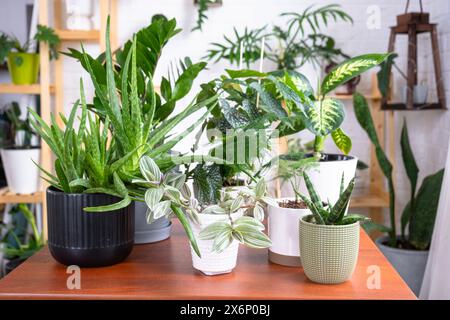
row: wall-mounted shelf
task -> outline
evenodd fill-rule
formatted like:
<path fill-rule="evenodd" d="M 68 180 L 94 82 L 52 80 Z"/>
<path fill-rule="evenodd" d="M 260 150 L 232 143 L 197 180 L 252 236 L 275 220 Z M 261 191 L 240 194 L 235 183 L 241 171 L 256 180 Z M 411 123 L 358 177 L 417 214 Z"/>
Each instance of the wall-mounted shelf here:
<path fill-rule="evenodd" d="M 41 203 L 43 200 L 43 192 L 37 192 L 30 194 L 19 194 L 13 193 L 6 187 L 0 189 L 0 204 L 13 203 Z"/>
<path fill-rule="evenodd" d="M 57 29 L 56 32 L 62 41 L 94 41 L 98 42 L 100 38 L 100 31 L 98 30 L 90 30 L 86 31 L 78 30 L 71 30 Z"/>
<path fill-rule="evenodd" d="M 329 96 L 332 98 L 342 100 L 353 100 L 353 95 L 351 94 L 336 94 Z M 368 100 L 381 100 L 381 96 L 379 95 L 364 95 L 364 97 Z"/>
<path fill-rule="evenodd" d="M 446 110 L 447 108 L 439 103 L 414 104 L 413 103 L 413 108 L 407 108 L 407 105 L 404 103 L 383 103 L 381 109 L 387 111 L 416 111 L 437 110 Z"/>
<path fill-rule="evenodd" d="M 34 94 L 38 95 L 41 94 L 41 86 L 38 82 L 38 84 L 23 85 L 18 85 L 10 83 L 0 83 L 0 94 Z M 55 88 L 51 84 L 50 88 L 50 92 L 53 93 Z"/>

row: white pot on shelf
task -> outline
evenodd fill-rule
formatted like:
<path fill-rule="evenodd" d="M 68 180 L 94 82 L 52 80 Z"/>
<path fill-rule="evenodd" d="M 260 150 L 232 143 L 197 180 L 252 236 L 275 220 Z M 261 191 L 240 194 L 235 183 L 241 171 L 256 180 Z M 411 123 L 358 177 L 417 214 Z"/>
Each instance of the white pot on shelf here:
<path fill-rule="evenodd" d="M 7 183 L 11 192 L 21 194 L 30 194 L 38 191 L 39 185 L 39 169 L 33 162 L 39 163 L 40 155 L 40 147 L 33 147 L 28 149 L 1 149 L 1 155 L 5 172 Z"/>
<path fill-rule="evenodd" d="M 299 232 L 298 225 L 301 218 L 312 213 L 307 209 L 299 209 L 279 207 L 268 205 L 268 235 L 272 242 L 272 246 L 269 249 L 269 261 L 278 264 L 288 266 L 301 266 L 299 244 Z M 282 198 L 277 201 L 293 200 L 293 198 Z"/>
<path fill-rule="evenodd" d="M 66 14 L 66 28 L 69 30 L 92 30 L 93 26 L 92 19 L 92 11 L 93 5 L 92 0 L 65 0 Z"/>
<path fill-rule="evenodd" d="M 239 244 L 239 242 L 235 240 L 223 251 L 219 253 L 212 251 L 212 248 L 214 240 L 203 240 L 199 239 L 199 234 L 202 229 L 213 223 L 221 221 L 228 221 L 228 216 L 223 214 L 199 214 L 200 226 L 191 222 L 192 229 L 199 249 L 201 254 L 201 258 L 197 256 L 191 245 L 191 251 L 193 267 L 206 275 L 216 275 L 230 273 L 236 266 Z M 233 220 L 234 220 L 242 216 L 244 211 L 241 209 L 231 215 Z"/>
<path fill-rule="evenodd" d="M 424 84 L 416 84 L 418 85 L 414 85 L 413 92 L 413 104 L 425 104 L 427 100 L 428 94 L 428 86 Z M 408 86 L 404 85 L 403 88 L 402 95 L 403 101 L 406 105 L 407 101 Z"/>
<path fill-rule="evenodd" d="M 323 154 L 324 160 L 319 161 L 317 165 L 312 168 L 307 170 L 307 173 L 316 189 L 321 199 L 325 202 L 330 201 L 331 205 L 338 201 L 340 194 L 340 184 L 343 172 L 344 174 L 344 186 L 347 186 L 353 177 L 355 176 L 357 164 L 357 158 L 353 156 L 349 156 L 333 154 Z M 300 190 L 303 194 L 308 194 L 306 187 L 303 181 L 302 182 Z"/>

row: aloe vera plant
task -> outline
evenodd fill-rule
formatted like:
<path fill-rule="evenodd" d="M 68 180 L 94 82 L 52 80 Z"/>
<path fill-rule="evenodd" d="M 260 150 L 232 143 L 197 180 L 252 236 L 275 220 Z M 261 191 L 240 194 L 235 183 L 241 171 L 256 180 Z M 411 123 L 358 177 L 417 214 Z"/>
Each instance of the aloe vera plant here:
<path fill-rule="evenodd" d="M 406 248 L 421 250 L 426 250 L 430 246 L 443 178 L 444 172 L 444 168 L 424 178 L 422 184 L 417 191 L 417 186 L 419 171 L 414 155 L 410 145 L 409 136 L 406 121 L 404 121 L 400 142 L 403 162 L 408 179 L 410 181 L 411 189 L 410 199 L 403 210 L 401 218 L 401 225 L 400 240 L 397 239 L 398 234 L 396 226 L 395 190 L 393 180 L 393 166 L 384 151 L 381 145 L 375 129 L 371 113 L 366 100 L 361 94 L 355 93 L 353 99 L 354 108 L 356 117 L 360 125 L 364 129 L 375 148 L 377 160 L 381 169 L 388 182 L 389 200 L 390 226 L 379 224 L 371 222 L 365 226 L 368 231 L 377 230 L 387 234 L 389 237 L 388 245 L 393 247 Z M 410 230 L 406 235 L 406 226 Z"/>
<path fill-rule="evenodd" d="M 295 190 L 294 190 L 305 203 L 312 213 L 308 222 L 324 225 L 341 225 L 352 224 L 359 221 L 362 222 L 366 222 L 370 220 L 369 218 L 358 214 L 346 214 L 346 210 L 347 210 L 355 183 L 355 178 L 353 177 L 346 188 L 344 185 L 344 176 L 342 176 L 340 188 L 340 197 L 334 205 L 330 203 L 324 203 L 320 198 L 314 186 L 309 177 L 306 173 L 303 173 L 303 177 L 309 194 L 309 198 Z"/>

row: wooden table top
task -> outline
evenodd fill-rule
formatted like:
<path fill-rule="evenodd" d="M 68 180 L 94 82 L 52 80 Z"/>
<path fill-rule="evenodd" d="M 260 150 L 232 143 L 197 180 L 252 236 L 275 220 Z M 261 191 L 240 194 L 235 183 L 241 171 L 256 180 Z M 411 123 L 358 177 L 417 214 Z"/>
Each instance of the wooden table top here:
<path fill-rule="evenodd" d="M 154 244 L 136 245 L 132 253 L 124 262 L 110 267 L 81 269 L 81 289 L 68 290 L 66 285 L 67 279 L 66 267 L 54 261 L 46 247 L 25 262 L 0 281 L 0 299 L 416 299 L 413 293 L 365 233 L 361 231 L 360 253 L 357 267 L 351 280 L 339 285 L 320 285 L 309 281 L 304 274 L 302 268 L 285 267 L 270 263 L 267 259 L 267 250 L 250 249 L 240 245 L 237 267 L 232 273 L 218 276 L 205 276 L 193 269 L 188 242 L 179 223 L 175 222 L 170 239 Z M 369 266 L 379 266 L 381 273 L 381 289 L 368 289 L 367 280 L 370 275 L 367 270 Z"/>

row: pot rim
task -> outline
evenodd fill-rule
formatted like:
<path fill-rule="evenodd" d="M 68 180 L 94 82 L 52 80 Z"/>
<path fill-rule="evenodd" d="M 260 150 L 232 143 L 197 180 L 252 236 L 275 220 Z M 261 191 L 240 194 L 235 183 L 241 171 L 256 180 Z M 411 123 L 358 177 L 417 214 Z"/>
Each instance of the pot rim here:
<path fill-rule="evenodd" d="M 103 195 L 113 197 L 119 199 L 124 199 L 113 195 L 102 193 L 67 193 L 58 189 L 53 186 L 49 186 L 48 188 L 47 186 L 46 193 L 48 194 L 59 195 L 63 194 L 62 195 L 74 197 L 77 196 L 96 196 Z"/>
<path fill-rule="evenodd" d="M 9 147 L 4 147 L 0 148 L 0 150 L 11 151 L 23 151 L 40 150 L 41 148 L 41 146 L 35 146 L 23 147 L 7 146 Z"/>
<path fill-rule="evenodd" d="M 386 240 L 390 237 L 386 236 L 381 236 L 376 239 L 375 238 L 375 243 L 380 246 L 389 250 L 397 252 L 401 252 L 403 254 L 413 255 L 417 255 L 421 254 L 424 255 L 429 253 L 429 249 L 427 250 L 419 250 L 403 249 L 391 247 L 383 243 L 383 240 Z M 397 236 L 397 239 L 401 238 L 399 237 L 401 236 Z"/>
<path fill-rule="evenodd" d="M 351 224 L 341 225 L 324 225 L 312 223 L 303 220 L 309 216 L 305 216 L 299 219 L 301 224 L 307 225 L 311 227 L 322 229 L 350 229 L 360 225 L 359 221 L 357 221 Z"/>
<path fill-rule="evenodd" d="M 272 206 L 271 204 L 267 204 L 267 206 L 276 209 L 280 209 L 292 211 L 310 211 L 310 209 L 306 208 L 288 208 L 282 207 L 278 205 L 279 206 Z M 280 202 L 278 201 L 287 200 L 295 200 L 295 197 L 283 197 L 279 198 L 274 198 L 275 202 L 276 200 L 278 204 Z"/>

